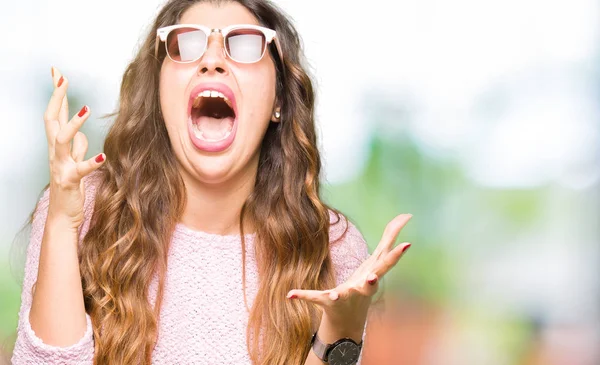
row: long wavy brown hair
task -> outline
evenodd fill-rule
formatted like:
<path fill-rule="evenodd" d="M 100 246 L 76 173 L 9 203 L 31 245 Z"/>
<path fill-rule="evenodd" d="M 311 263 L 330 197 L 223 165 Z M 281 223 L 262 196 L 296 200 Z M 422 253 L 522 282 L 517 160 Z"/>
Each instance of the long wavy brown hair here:
<path fill-rule="evenodd" d="M 92 318 L 95 341 L 95 364 L 149 364 L 158 333 L 158 320 L 162 301 L 169 245 L 176 224 L 180 219 L 186 203 L 186 194 L 160 109 L 159 94 L 159 73 L 165 54 L 154 55 L 156 31 L 159 27 L 176 24 L 187 9 L 199 0 L 170 0 L 162 8 L 137 54 L 124 73 L 120 91 L 120 103 L 104 145 L 107 161 L 99 171 L 100 181 L 97 191 L 92 222 L 79 251 L 86 310 Z M 297 31 L 282 11 L 267 0 L 235 0 L 250 11 L 262 25 L 276 30 L 281 43 L 284 62 L 280 62 L 275 47 L 268 49 L 276 67 L 276 94 L 282 110 L 281 123 L 270 123 L 261 146 L 258 172 L 254 189 L 243 205 L 240 220 L 241 246 L 245 246 L 243 227 L 245 219 L 256 222 L 255 248 L 259 273 L 259 288 L 250 311 L 247 335 L 248 352 L 255 365 L 303 364 L 308 354 L 310 338 L 321 316 L 319 309 L 302 301 L 285 301 L 286 294 L 291 288 L 324 289 L 332 287 L 335 281 L 329 250 L 329 209 L 319 198 L 320 157 L 317 149 L 314 119 L 314 92 L 311 80 L 305 69 L 300 40 Z M 153 307 L 148 300 L 148 289 L 154 273 L 158 275 L 158 293 Z"/>

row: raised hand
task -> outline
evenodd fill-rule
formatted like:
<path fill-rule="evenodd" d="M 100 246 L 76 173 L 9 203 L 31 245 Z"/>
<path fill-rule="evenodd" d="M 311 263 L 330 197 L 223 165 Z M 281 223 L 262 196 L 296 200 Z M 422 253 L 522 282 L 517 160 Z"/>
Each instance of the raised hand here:
<path fill-rule="evenodd" d="M 386 226 L 381 240 L 372 255 L 366 260 L 361 265 L 351 276 L 347 281 L 332 289 L 326 290 L 305 290 L 295 289 L 288 292 L 287 299 L 301 299 L 319 305 L 323 310 L 329 321 L 342 325 L 346 328 L 360 329 L 362 331 L 368 309 L 371 302 L 371 297 L 377 292 L 379 280 L 395 266 L 404 253 L 411 245 L 410 243 L 403 243 L 394 248 L 394 243 L 400 231 L 413 216 L 409 214 L 404 214 L 396 217 Z"/>
<path fill-rule="evenodd" d="M 87 139 L 79 129 L 91 113 L 86 105 L 69 121 L 67 95 L 68 80 L 52 67 L 54 89 L 44 116 L 46 134 L 47 138 L 50 172 L 49 201 L 46 219 L 43 223 L 34 218 L 33 227 L 37 229 L 44 228 L 41 240 L 33 235 L 28 253 L 27 265 L 37 261 L 37 277 L 34 278 L 36 267 L 27 266 L 23 290 L 23 309 L 30 305 L 29 318 L 31 328 L 46 345 L 67 347 L 79 342 L 86 333 L 87 323 L 78 253 L 79 234 L 78 230 L 84 219 L 85 186 L 83 178 L 102 165 L 106 155 L 101 154 L 89 160 L 83 161 L 88 145 Z M 25 282 L 32 286 L 25 288 Z"/>
<path fill-rule="evenodd" d="M 66 219 L 69 226 L 73 228 L 78 228 L 84 220 L 83 208 L 85 193 L 83 178 L 101 166 L 106 156 L 102 153 L 88 160 L 83 160 L 88 148 L 88 142 L 86 136 L 79 129 L 91 114 L 89 109 L 86 105 L 68 122 L 68 104 L 67 97 L 68 81 L 56 68 L 52 68 L 53 83 L 55 87 L 44 115 L 45 126 L 47 139 L 50 170 L 50 199 L 48 216 L 54 219 Z"/>

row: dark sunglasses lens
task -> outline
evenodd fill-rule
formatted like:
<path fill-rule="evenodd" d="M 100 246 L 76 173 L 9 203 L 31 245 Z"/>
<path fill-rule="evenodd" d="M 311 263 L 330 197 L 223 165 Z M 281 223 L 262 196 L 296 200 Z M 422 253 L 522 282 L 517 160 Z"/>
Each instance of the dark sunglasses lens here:
<path fill-rule="evenodd" d="M 199 59 L 205 51 L 206 43 L 206 34 L 201 30 L 190 28 L 178 28 L 180 29 L 175 29 L 170 32 L 167 38 L 166 45 L 169 56 L 175 61 L 180 62 L 190 62 Z"/>
<path fill-rule="evenodd" d="M 230 57 L 235 61 L 245 63 L 251 63 L 259 61 L 263 55 L 266 45 L 266 41 L 263 33 L 257 30 L 251 29 L 238 29 L 230 32 L 227 37 L 226 42 L 227 51 Z"/>

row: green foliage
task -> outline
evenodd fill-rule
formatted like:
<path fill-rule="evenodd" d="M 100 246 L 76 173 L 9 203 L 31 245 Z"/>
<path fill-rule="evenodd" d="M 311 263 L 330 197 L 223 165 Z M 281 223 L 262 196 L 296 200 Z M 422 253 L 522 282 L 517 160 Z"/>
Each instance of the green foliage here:
<path fill-rule="evenodd" d="M 21 288 L 11 274 L 9 270 L 9 266 L 7 262 L 0 264 L 0 345 L 4 346 L 4 350 L 10 353 L 14 344 L 14 341 L 17 327 L 18 317 L 18 312 L 20 304 L 20 296 Z M 0 346 L 0 351 L 2 351 L 2 346 Z"/>
<path fill-rule="evenodd" d="M 414 216 L 400 234 L 400 242 L 413 242 L 414 244 L 401 261 L 386 277 L 387 282 L 394 291 L 400 287 L 416 296 L 436 302 L 442 300 L 448 293 L 453 263 L 446 257 L 444 248 L 453 245 L 452 236 L 447 234 L 440 208 L 443 204 L 445 197 L 452 195 L 463 179 L 460 171 L 454 164 L 434 160 L 422 154 L 411 140 L 400 137 L 396 140 L 386 140 L 376 136 L 372 141 L 370 155 L 363 172 L 351 181 L 340 185 L 324 187 L 323 198 L 330 204 L 343 212 L 354 222 L 365 237 L 371 251 L 376 247 L 387 224 L 392 218 L 401 213 L 410 213 Z"/>

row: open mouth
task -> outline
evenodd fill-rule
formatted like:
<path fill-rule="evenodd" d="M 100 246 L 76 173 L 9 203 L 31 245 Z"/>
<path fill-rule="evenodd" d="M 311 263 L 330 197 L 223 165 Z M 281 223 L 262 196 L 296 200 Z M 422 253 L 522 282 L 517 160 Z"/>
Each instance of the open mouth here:
<path fill-rule="evenodd" d="M 208 142 L 217 142 L 227 139 L 232 132 L 236 115 L 231 102 L 222 92 L 211 90 L 204 90 L 197 95 L 193 101 L 190 116 L 192 124 L 192 131 L 197 138 Z"/>

